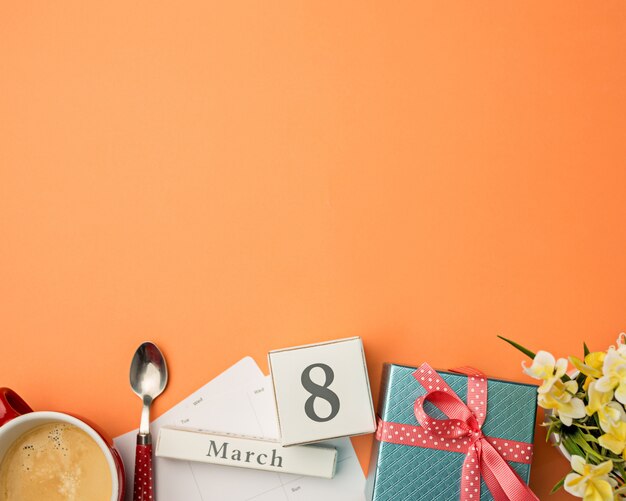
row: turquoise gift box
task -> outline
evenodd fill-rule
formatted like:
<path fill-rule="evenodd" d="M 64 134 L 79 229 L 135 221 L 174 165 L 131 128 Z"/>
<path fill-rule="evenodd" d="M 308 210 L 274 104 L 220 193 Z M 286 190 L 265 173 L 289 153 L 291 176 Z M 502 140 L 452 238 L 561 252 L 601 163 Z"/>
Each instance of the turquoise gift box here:
<path fill-rule="evenodd" d="M 443 450 L 421 446 L 424 430 L 419 424 L 414 407 L 417 398 L 428 394 L 427 387 L 419 383 L 416 376 L 417 368 L 385 363 L 379 401 L 379 426 L 373 450 L 366 486 L 366 498 L 370 501 L 416 501 L 420 500 L 455 501 L 474 497 L 461 494 L 461 478 L 467 450 L 456 451 L 453 447 L 460 447 L 465 442 L 449 443 L 453 448 Z M 486 409 L 482 432 L 507 463 L 526 484 L 529 480 L 535 424 L 537 401 L 537 386 L 486 378 L 485 389 L 487 394 Z M 469 404 L 467 397 L 469 377 L 458 373 L 437 371 L 436 373 L 462 401 Z M 429 402 L 424 402 L 423 409 L 427 415 L 438 419 L 447 418 L 440 410 Z M 481 485 L 479 499 L 485 501 L 494 499 L 483 478 L 478 477 Z M 529 492 L 529 499 L 537 499 Z"/>

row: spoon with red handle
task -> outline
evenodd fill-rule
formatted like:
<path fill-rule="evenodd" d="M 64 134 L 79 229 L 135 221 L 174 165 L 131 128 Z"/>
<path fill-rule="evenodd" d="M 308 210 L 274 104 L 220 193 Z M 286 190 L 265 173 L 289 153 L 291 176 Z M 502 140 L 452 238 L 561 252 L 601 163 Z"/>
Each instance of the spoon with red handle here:
<path fill-rule="evenodd" d="M 163 391 L 167 385 L 168 373 L 165 359 L 157 346 L 149 342 L 145 342 L 136 351 L 132 361 L 130 372 L 130 384 L 134 392 L 142 399 L 143 405 L 140 428 L 137 437 L 134 480 L 133 501 L 155 501 L 154 484 L 154 478 L 152 466 L 152 440 L 149 427 L 150 419 L 150 407 L 152 403 Z"/>

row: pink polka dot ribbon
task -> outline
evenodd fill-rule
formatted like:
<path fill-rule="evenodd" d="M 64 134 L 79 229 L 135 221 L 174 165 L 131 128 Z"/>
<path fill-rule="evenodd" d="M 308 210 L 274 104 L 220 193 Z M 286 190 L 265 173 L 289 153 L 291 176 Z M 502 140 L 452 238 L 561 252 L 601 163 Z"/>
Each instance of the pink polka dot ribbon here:
<path fill-rule="evenodd" d="M 419 426 L 379 420 L 376 437 L 380 441 L 403 445 L 456 452 L 465 454 L 461 477 L 461 501 L 479 501 L 482 477 L 496 501 L 539 501 L 533 492 L 507 463 L 508 461 L 531 464 L 533 444 L 484 436 L 482 429 L 487 413 L 487 378 L 474 368 L 464 367 L 453 371 L 468 376 L 467 404 L 460 398 L 435 370 L 423 363 L 412 375 L 428 392 L 417 398 L 414 404 L 414 410 Z M 446 415 L 448 419 L 437 419 L 428 415 L 424 408 L 425 402 L 430 402 Z"/>

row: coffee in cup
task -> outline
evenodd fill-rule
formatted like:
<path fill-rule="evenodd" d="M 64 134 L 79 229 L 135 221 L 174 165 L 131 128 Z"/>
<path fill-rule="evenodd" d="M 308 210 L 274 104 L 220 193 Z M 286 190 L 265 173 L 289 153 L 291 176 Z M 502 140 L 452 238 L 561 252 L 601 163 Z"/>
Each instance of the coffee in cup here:
<path fill-rule="evenodd" d="M 0 464 L 0 501 L 77 501 L 81 500 L 98 501 L 111 501 L 112 495 L 113 483 L 109 464 L 105 455 L 95 440 L 79 427 L 69 423 L 59 421 L 39 425 L 20 435 L 10 446 Z"/>

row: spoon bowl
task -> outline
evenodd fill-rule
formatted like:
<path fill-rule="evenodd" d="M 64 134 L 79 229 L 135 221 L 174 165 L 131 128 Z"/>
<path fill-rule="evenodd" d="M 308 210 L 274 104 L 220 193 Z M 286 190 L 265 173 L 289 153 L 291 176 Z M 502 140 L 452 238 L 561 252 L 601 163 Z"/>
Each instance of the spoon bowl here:
<path fill-rule="evenodd" d="M 147 398 L 152 401 L 163 392 L 167 384 L 168 378 L 167 364 L 163 355 L 156 345 L 150 342 L 144 342 L 137 350 L 132 360 L 130 371 L 130 384 L 135 394 L 144 400 Z"/>

